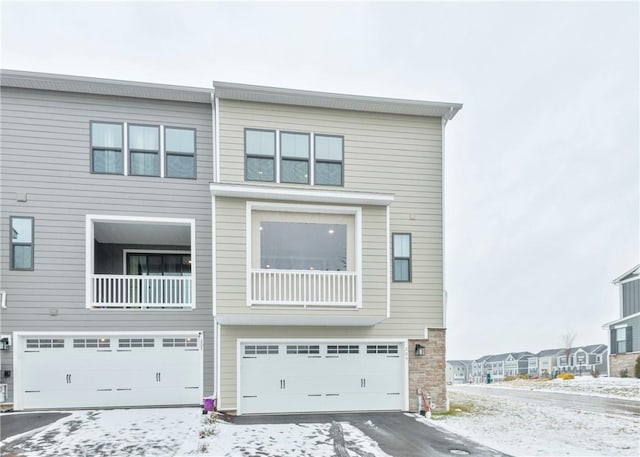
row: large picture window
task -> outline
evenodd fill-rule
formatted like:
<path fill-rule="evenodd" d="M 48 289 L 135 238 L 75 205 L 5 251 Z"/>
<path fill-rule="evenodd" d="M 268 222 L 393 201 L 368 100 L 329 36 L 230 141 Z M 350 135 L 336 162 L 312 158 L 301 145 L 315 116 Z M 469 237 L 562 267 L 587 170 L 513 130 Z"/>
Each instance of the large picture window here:
<path fill-rule="evenodd" d="M 10 217 L 11 240 L 10 253 L 10 270 L 33 270 L 34 246 L 34 221 L 32 217 Z"/>
<path fill-rule="evenodd" d="M 393 233 L 393 282 L 411 282 L 411 234 L 407 233 Z"/>
<path fill-rule="evenodd" d="M 111 123 L 91 122 L 91 169 L 93 173 L 118 174 L 123 174 L 124 170 L 123 149 L 123 124 Z"/>
<path fill-rule="evenodd" d="M 263 130 L 245 129 L 245 136 L 246 172 L 246 179 L 252 181 L 275 181 L 275 155 L 276 147 L 275 140 L 276 138 L 275 131 Z"/>
<path fill-rule="evenodd" d="M 337 271 L 347 271 L 347 224 L 334 224 L 295 222 L 284 222 L 262 221 L 260 225 L 260 268 L 267 269 L 302 270 Z"/>
<path fill-rule="evenodd" d="M 130 162 L 130 174 L 142 176 L 160 176 L 159 141 L 159 127 L 153 126 L 129 125 L 128 138 Z"/>
<path fill-rule="evenodd" d="M 193 129 L 166 127 L 165 132 L 166 173 L 166 177 L 185 178 L 195 178 L 196 171 L 195 168 L 195 130 Z"/>

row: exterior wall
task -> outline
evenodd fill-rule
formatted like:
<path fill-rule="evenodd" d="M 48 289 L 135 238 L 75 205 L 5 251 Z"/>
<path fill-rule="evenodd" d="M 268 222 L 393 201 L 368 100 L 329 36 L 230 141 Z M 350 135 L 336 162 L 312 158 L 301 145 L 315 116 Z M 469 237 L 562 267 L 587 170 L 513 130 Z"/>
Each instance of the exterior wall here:
<path fill-rule="evenodd" d="M 614 377 L 619 377 L 622 371 L 626 369 L 629 377 L 633 377 L 636 361 L 640 356 L 640 351 L 635 353 L 621 354 L 614 354 L 609 356 L 609 361 L 610 367 L 609 376 Z"/>
<path fill-rule="evenodd" d="M 446 367 L 445 352 L 445 345 L 446 329 L 429 329 L 429 339 L 423 339 L 409 340 L 409 348 L 408 352 L 409 360 L 409 411 L 419 412 L 418 394 L 422 391 L 431 396 L 431 400 L 434 405 L 434 412 L 446 412 L 449 408 L 449 402 L 446 391 L 445 372 Z M 416 356 L 414 350 L 416 343 L 425 346 L 425 357 Z"/>
<path fill-rule="evenodd" d="M 385 328 L 384 332 L 397 332 L 409 326 L 415 338 L 423 336 L 425 328 L 440 328 L 444 326 L 443 303 L 442 213 L 442 131 L 440 118 L 348 111 L 224 100 L 220 100 L 220 179 L 222 183 L 238 183 L 320 189 L 338 191 L 343 190 L 394 194 L 394 201 L 390 207 L 390 232 L 410 232 L 412 236 L 412 283 L 391 283 L 392 319 L 382 324 Z M 344 187 L 244 182 L 244 128 L 279 129 L 289 131 L 344 135 Z M 238 230 L 238 214 L 224 229 Z M 244 277 L 235 276 L 231 281 L 244 281 Z M 232 262 L 244 262 L 243 258 Z M 372 242 L 365 237 L 364 243 Z M 224 282 L 220 276 L 217 283 Z"/>
<path fill-rule="evenodd" d="M 631 337 L 632 345 L 632 351 L 636 352 L 640 351 L 640 316 L 637 316 L 617 323 L 611 327 L 609 331 L 611 336 L 611 331 L 620 325 L 625 325 L 632 328 L 632 339 Z M 610 347 L 610 351 L 612 354 L 616 352 L 616 347 Z M 611 342 L 613 344 L 613 338 Z"/>
<path fill-rule="evenodd" d="M 622 288 L 623 312 L 621 317 L 625 317 L 640 312 L 640 279 L 621 284 Z"/>
<path fill-rule="evenodd" d="M 2 310 L 1 334 L 10 334 L 15 331 L 88 331 L 143 330 L 149 331 L 200 330 L 204 332 L 205 350 L 204 359 L 205 393 L 213 391 L 213 325 L 211 287 L 211 199 L 208 185 L 212 175 L 211 105 L 71 93 L 30 90 L 2 87 L 2 143 L 0 241 L 2 256 L 0 260 L 1 289 L 6 291 L 8 309 Z M 197 303 L 195 310 L 94 310 L 85 308 L 85 218 L 87 214 L 184 218 L 195 219 L 196 240 Z M 197 179 L 184 179 L 96 174 L 90 173 L 90 121 L 130 122 L 197 128 Z M 34 216 L 34 271 L 10 271 L 7 253 L 10 216 Z M 1 353 L 2 370 L 12 369 L 12 350 Z M 29 201 L 17 202 L 16 193 L 26 193 Z M 13 384 L 11 378 L 1 380 Z"/>

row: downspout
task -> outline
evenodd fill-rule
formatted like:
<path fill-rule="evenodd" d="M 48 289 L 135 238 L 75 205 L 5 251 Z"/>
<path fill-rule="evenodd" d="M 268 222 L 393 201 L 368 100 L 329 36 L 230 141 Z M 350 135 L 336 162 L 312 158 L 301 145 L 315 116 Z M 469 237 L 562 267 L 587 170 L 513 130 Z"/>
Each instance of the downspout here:
<path fill-rule="evenodd" d="M 448 113 L 442 116 L 441 127 L 441 138 L 442 172 L 442 189 L 441 196 L 442 220 L 441 224 L 442 236 L 442 279 L 443 319 L 443 326 L 446 332 L 447 324 L 447 293 L 445 285 L 445 212 L 445 130 L 447 122 L 451 119 L 454 114 L 453 106 L 450 106 Z M 450 401 L 445 387 L 445 411 L 449 411 L 450 407 Z M 446 359 L 446 348 L 445 350 L 445 361 Z M 445 371 L 446 369 L 446 362 L 445 364 Z"/>
<path fill-rule="evenodd" d="M 217 295 L 216 278 L 217 274 L 216 263 L 216 219 L 215 215 L 216 205 L 215 196 L 211 195 L 211 230 L 212 262 L 211 266 L 212 292 L 213 337 L 214 352 L 213 355 L 213 398 L 215 398 L 217 403 L 219 383 L 218 384 L 219 375 L 218 371 L 219 359 L 219 330 L 217 320 Z M 218 165 L 218 126 L 217 99 L 215 96 L 215 87 L 210 95 L 212 113 L 211 124 L 213 140 L 212 144 L 213 164 L 213 172 L 212 181 L 217 182 L 219 178 Z"/>

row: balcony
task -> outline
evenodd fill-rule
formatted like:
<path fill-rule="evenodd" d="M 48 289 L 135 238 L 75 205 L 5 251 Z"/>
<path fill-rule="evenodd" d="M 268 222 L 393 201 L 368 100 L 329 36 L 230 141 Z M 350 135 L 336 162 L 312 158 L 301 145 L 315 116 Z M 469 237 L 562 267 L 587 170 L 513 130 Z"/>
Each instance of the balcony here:
<path fill-rule="evenodd" d="M 358 276 L 356 272 L 348 271 L 322 271 L 253 269 L 250 273 L 250 305 L 286 305 L 308 307 L 320 306 L 327 307 L 359 307 L 358 286 Z"/>
<path fill-rule="evenodd" d="M 195 254 L 193 248 L 194 224 L 192 220 L 182 219 L 112 216 L 87 216 L 87 279 L 86 299 L 87 307 L 104 309 L 119 308 L 145 309 L 192 308 L 196 307 L 195 290 Z"/>
<path fill-rule="evenodd" d="M 148 308 L 155 307 L 193 307 L 192 294 L 192 277 L 174 276 L 115 275 L 92 275 L 93 294 L 92 307 L 144 307 Z"/>

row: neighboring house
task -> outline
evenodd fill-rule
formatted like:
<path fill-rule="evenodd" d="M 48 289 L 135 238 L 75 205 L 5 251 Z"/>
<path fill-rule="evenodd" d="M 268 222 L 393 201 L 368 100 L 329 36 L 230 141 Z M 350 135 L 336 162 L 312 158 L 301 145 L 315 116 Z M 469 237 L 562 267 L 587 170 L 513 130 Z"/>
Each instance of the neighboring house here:
<path fill-rule="evenodd" d="M 528 371 L 530 376 L 535 376 L 544 378 L 551 377 L 558 369 L 558 358 L 567 350 L 560 348 L 555 349 L 546 349 L 539 352 L 533 357 L 529 357 L 529 369 Z"/>
<path fill-rule="evenodd" d="M 2 289 L 7 296 L 0 332 L 12 340 L 1 361 L 14 409 L 197 404 L 207 395 L 217 396 L 219 409 L 238 414 L 362 410 L 418 410 L 418 391 L 427 390 L 439 410 L 446 409 L 444 304 L 443 300 L 442 163 L 445 126 L 462 105 L 332 94 L 215 82 L 212 90 L 10 71 L 2 72 L 2 245 L 10 248 L 11 257 L 2 259 Z"/>
<path fill-rule="evenodd" d="M 527 374 L 529 366 L 528 361 L 530 357 L 534 355 L 534 354 L 525 351 L 523 352 L 519 352 L 509 353 L 505 361 L 505 376 L 517 376 L 521 374 Z"/>
<path fill-rule="evenodd" d="M 487 371 L 487 360 L 493 356 L 491 355 L 485 355 L 477 359 L 472 362 L 472 373 L 471 375 L 473 383 L 484 383 Z"/>
<path fill-rule="evenodd" d="M 472 365 L 473 361 L 469 360 L 447 360 L 447 384 L 454 384 L 467 383 L 471 382 L 472 376 Z"/>
<path fill-rule="evenodd" d="M 640 263 L 614 280 L 613 284 L 618 286 L 620 291 L 619 313 L 621 318 L 603 325 L 609 331 L 610 343 L 609 370 L 610 376 L 621 376 L 625 371 L 629 376 L 633 375 L 636 360 L 640 355 Z"/>

